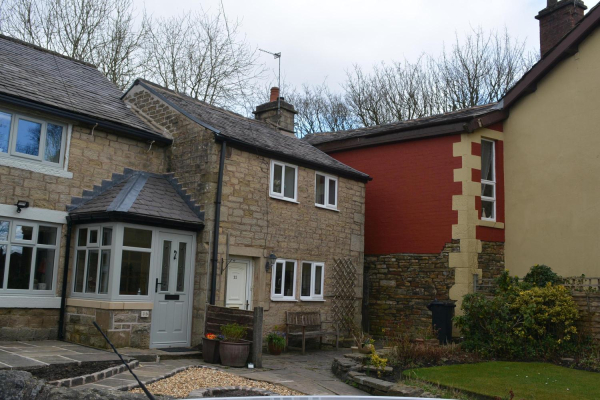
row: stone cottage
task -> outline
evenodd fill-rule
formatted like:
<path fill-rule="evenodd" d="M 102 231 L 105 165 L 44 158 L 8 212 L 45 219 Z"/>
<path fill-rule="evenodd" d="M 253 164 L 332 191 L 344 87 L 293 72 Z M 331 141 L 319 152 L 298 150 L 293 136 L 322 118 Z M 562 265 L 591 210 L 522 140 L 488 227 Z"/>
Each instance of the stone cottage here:
<path fill-rule="evenodd" d="M 365 280 L 371 333 L 379 334 L 405 320 L 423 328 L 432 322 L 426 305 L 434 299 L 456 301 L 459 309 L 463 295 L 473 292 L 477 280 L 494 278 L 506 268 L 522 277 L 534 264 L 546 264 L 563 276 L 600 277 L 596 240 L 599 236 L 597 201 L 599 186 L 592 183 L 597 180 L 599 141 L 596 111 L 599 105 L 600 75 L 596 72 L 600 55 L 600 7 L 596 6 L 584 16 L 585 5 L 581 1 L 549 0 L 539 14 L 541 58 L 499 102 L 431 117 L 350 131 L 310 135 L 306 140 L 339 160 L 372 176 L 374 181 L 368 185 L 365 233 Z"/>
<path fill-rule="evenodd" d="M 72 342 L 101 347 L 106 345 L 91 323 L 96 320 L 116 345 L 148 348 L 197 345 L 203 334 L 204 311 L 207 303 L 238 308 L 264 307 L 266 328 L 285 324 L 285 310 L 319 310 L 326 321 L 332 322 L 333 276 L 337 260 L 351 260 L 357 271 L 354 284 L 356 312 L 352 317 L 359 322 L 362 284 L 365 185 L 370 176 L 347 166 L 293 136 L 294 108 L 279 98 L 258 107 L 252 120 L 173 92 L 140 79 L 124 95 L 93 66 L 8 37 L 0 36 L 0 294 L 0 340 L 63 338 Z"/>

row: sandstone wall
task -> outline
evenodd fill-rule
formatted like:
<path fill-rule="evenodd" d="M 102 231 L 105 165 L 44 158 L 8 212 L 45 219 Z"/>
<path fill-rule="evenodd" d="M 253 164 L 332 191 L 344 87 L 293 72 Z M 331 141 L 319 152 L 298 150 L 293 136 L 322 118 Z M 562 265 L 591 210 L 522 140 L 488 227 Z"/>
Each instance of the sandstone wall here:
<path fill-rule="evenodd" d="M 478 255 L 478 265 L 482 272 L 482 279 L 493 279 L 498 277 L 505 269 L 504 254 L 504 242 L 490 242 L 482 241 L 482 250 Z"/>

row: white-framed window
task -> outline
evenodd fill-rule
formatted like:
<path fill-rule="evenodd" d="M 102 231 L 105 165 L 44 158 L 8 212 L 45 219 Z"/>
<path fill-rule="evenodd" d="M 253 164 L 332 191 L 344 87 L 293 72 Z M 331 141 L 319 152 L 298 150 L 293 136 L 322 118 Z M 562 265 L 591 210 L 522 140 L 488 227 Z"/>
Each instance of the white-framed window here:
<path fill-rule="evenodd" d="M 296 287 L 296 274 L 297 264 L 296 260 L 292 260 L 278 259 L 275 263 L 272 273 L 271 295 L 271 299 L 277 301 L 296 301 L 296 297 L 295 293 Z"/>
<path fill-rule="evenodd" d="M 55 224 L 26 221 L 0 217 L 0 294 L 21 294 L 54 296 L 59 254 L 59 246 L 61 234 L 61 226 Z"/>
<path fill-rule="evenodd" d="M 0 109 L 0 157 L 7 157 L 24 160 L 52 167 L 62 168 L 64 163 L 67 139 L 67 124 L 29 116 Z"/>
<path fill-rule="evenodd" d="M 106 297 L 109 292 L 111 266 L 112 256 L 114 252 L 113 239 L 114 226 L 96 226 L 78 228 L 76 238 L 73 293 L 84 293 L 93 297 L 97 295 Z"/>
<path fill-rule="evenodd" d="M 277 161 L 271 160 L 270 173 L 270 196 L 276 198 L 296 202 L 297 198 L 298 167 L 297 166 Z"/>
<path fill-rule="evenodd" d="M 119 296 L 129 296 L 131 295 L 144 296 L 148 295 L 151 260 L 153 231 L 149 229 L 129 227 L 125 226 L 123 232 L 123 237 L 121 255 L 121 265 L 119 283 Z"/>
<path fill-rule="evenodd" d="M 323 301 L 324 279 L 324 263 L 320 262 L 315 262 L 303 261 L 301 264 L 301 280 L 300 299 L 306 301 Z"/>
<path fill-rule="evenodd" d="M 495 159 L 495 141 L 481 139 L 481 200 L 482 206 L 481 219 L 495 221 L 496 219 L 496 182 Z"/>
<path fill-rule="evenodd" d="M 315 205 L 318 207 L 333 209 L 337 210 L 338 196 L 338 179 L 333 176 L 318 172 L 316 173 L 315 192 Z"/>

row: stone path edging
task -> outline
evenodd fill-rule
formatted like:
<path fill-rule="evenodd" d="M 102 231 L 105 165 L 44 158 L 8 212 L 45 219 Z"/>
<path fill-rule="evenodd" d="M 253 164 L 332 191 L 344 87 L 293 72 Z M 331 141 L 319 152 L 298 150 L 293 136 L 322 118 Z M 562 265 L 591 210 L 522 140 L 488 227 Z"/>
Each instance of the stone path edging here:
<path fill-rule="evenodd" d="M 195 390 L 190 393 L 187 398 L 190 399 L 197 398 L 212 397 L 216 394 L 220 394 L 225 391 L 240 390 L 249 391 L 255 393 L 259 396 L 277 396 L 281 397 L 281 395 L 267 390 L 258 388 L 242 386 L 230 386 L 228 387 L 204 388 Z"/>
<path fill-rule="evenodd" d="M 47 384 L 52 386 L 67 387 L 74 387 L 89 383 L 93 383 L 98 381 L 126 371 L 127 367 L 124 365 L 119 365 L 112 367 L 108 368 L 101 371 L 90 374 L 48 382 Z M 134 369 L 139 366 L 139 360 L 133 360 L 128 363 L 129 368 Z"/>

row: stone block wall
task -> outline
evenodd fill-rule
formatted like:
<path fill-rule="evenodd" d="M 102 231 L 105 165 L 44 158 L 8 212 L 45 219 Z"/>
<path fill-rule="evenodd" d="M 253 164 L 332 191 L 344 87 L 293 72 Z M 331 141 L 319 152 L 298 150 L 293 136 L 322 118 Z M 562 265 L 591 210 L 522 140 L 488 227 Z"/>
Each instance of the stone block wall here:
<path fill-rule="evenodd" d="M 586 335 L 588 335 L 596 341 L 600 343 L 600 293 L 587 293 L 573 292 L 573 298 L 577 305 L 580 312 L 581 320 L 579 324 L 578 329 Z"/>
<path fill-rule="evenodd" d="M 496 278 L 505 270 L 504 251 L 504 242 L 490 242 L 482 241 L 482 249 L 478 256 L 478 266 L 482 271 L 482 279 L 492 279 Z"/>
<path fill-rule="evenodd" d="M 54 340 L 57 338 L 59 313 L 59 309 L 30 309 L 20 308 L 12 309 L 0 308 L 0 340 Z"/>
<path fill-rule="evenodd" d="M 149 348 L 152 310 L 109 310 L 84 307 L 68 306 L 66 310 L 66 330 L 65 337 L 67 341 L 99 348 L 110 348 L 98 330 L 91 323 L 95 320 L 106 334 L 115 347 L 119 348 L 124 347 Z M 149 317 L 141 317 L 141 311 L 149 311 Z"/>
<path fill-rule="evenodd" d="M 449 292 L 455 281 L 455 269 L 449 267 L 449 254 L 460 252 L 460 245 L 458 239 L 447 243 L 439 254 L 411 254 L 369 255 L 365 256 L 365 271 L 369 298 L 364 299 L 367 305 L 370 333 L 374 335 L 383 335 L 398 328 L 399 324 L 408 325 L 410 329 L 418 329 L 431 327 L 431 313 L 426 306 L 435 299 L 442 300 L 449 300 Z"/>

